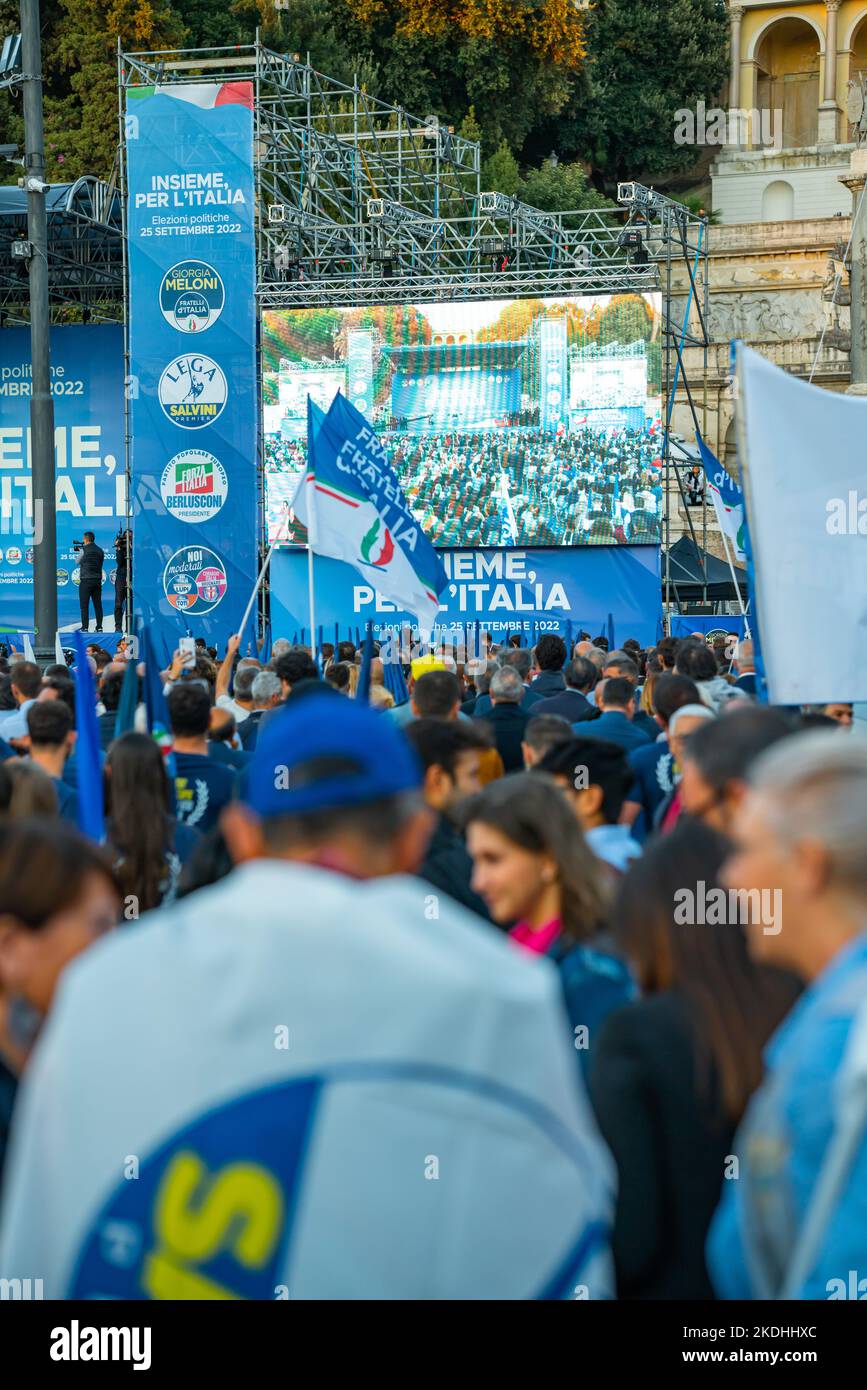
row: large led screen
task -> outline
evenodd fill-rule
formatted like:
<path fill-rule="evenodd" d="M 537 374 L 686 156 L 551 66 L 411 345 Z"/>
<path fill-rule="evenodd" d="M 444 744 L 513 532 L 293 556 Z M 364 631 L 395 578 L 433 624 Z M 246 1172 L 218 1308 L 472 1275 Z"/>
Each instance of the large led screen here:
<path fill-rule="evenodd" d="M 307 396 L 326 410 L 338 389 L 362 411 L 382 438 L 410 505 L 434 543 L 443 546 L 528 546 L 660 543 L 662 520 L 660 401 L 660 297 L 622 296 L 470 301 L 361 308 L 315 308 L 266 312 L 263 325 L 263 407 L 269 540 L 296 544 L 306 538 L 291 512 L 292 497 L 306 458 Z"/>

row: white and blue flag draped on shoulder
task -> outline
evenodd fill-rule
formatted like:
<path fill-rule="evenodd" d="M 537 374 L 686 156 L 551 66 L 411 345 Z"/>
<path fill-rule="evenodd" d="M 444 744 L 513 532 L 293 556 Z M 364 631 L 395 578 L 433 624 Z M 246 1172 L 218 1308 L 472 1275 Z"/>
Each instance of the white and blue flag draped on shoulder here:
<path fill-rule="evenodd" d="M 68 967 L 20 1090 L 4 1184 L 0 1279 L 39 1272 L 47 1299 L 607 1299 L 613 1295 L 609 1250 L 614 1171 L 583 1090 L 556 969 L 547 961 L 527 961 L 497 932 L 444 897 L 435 923 L 425 920 L 426 883 L 405 876 L 359 882 L 311 865 L 259 861 L 241 866 L 214 888 L 155 914 L 146 930 L 117 933 Z M 122 1157 L 129 1149 L 138 1156 L 137 1181 L 124 1179 Z M 105 1048 L 110 1037 L 126 1039 L 125 1047 Z"/>
<path fill-rule="evenodd" d="M 293 503 L 294 514 L 307 528 L 312 553 L 342 560 L 351 565 L 387 599 L 416 616 L 421 632 L 431 632 L 439 610 L 439 595 L 448 581 L 441 561 L 409 506 L 383 446 L 365 417 L 338 392 L 328 412 L 308 436 L 308 464 L 300 480 Z"/>
<path fill-rule="evenodd" d="M 864 583 L 865 537 L 867 533 L 867 489 L 865 485 L 864 442 L 867 431 L 867 401 L 828 391 L 798 380 L 743 345 L 737 345 L 739 452 L 748 523 L 750 596 L 761 634 L 762 659 L 770 701 L 779 705 L 867 700 L 867 667 L 863 655 L 867 623 L 867 588 Z M 825 633 L 831 621 L 834 635 L 820 661 L 803 660 L 803 635 Z"/>

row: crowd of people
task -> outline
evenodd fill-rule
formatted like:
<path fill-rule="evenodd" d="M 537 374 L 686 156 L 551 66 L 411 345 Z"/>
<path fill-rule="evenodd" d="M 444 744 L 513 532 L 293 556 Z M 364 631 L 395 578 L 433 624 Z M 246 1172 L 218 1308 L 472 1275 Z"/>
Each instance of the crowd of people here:
<path fill-rule="evenodd" d="M 584 426 L 574 430 L 501 429 L 385 435 L 383 440 L 408 501 L 432 542 L 438 545 L 499 546 L 502 542 L 502 480 L 509 495 L 517 533 L 513 544 L 530 546 L 661 542 L 662 486 L 657 442 L 651 432 L 623 428 L 600 431 Z M 268 440 L 269 501 L 269 535 L 273 540 L 285 522 L 292 497 L 286 481 L 297 476 L 306 463 L 303 440 Z"/>
<path fill-rule="evenodd" d="M 652 648 L 582 634 L 572 649 L 548 633 L 531 649 L 485 637 L 476 655 L 443 647 L 406 655 L 402 703 L 377 645 L 343 642 L 314 652 L 278 639 L 265 663 L 230 638 L 224 650 L 178 651 L 156 683 L 168 728 L 156 723 L 146 668 L 126 648 L 87 647 L 86 670 L 38 665 L 11 651 L 0 668 L 0 1278 L 44 1271 L 51 1297 L 110 1296 L 134 1267 L 138 1297 L 255 1297 L 247 1278 L 288 1241 L 303 1160 L 306 1215 L 291 1258 L 298 1289 L 328 1297 L 828 1298 L 867 1257 L 867 1111 L 861 1099 L 867 1029 L 867 743 L 846 703 L 779 709 L 758 702 L 752 643 L 665 638 Z M 151 1231 L 131 1216 L 123 1165 L 156 1163 L 159 1155 L 160 1263 L 129 1251 Z M 101 838 L 82 834 L 88 795 L 99 799 Z M 463 474 L 480 442 L 447 441 Z M 576 479 L 585 463 L 573 437 L 563 475 Z M 417 1188 L 437 1163 L 435 1196 Z"/>

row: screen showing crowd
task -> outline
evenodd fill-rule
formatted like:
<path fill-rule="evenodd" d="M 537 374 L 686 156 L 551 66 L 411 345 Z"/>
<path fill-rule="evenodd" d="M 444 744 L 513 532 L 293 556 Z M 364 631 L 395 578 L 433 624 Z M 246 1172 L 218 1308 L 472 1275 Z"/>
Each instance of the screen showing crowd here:
<path fill-rule="evenodd" d="M 662 523 L 659 296 L 627 295 L 270 311 L 263 316 L 263 403 L 269 540 L 293 545 L 307 539 L 290 506 L 307 454 L 307 397 L 326 411 L 339 390 L 367 417 L 381 438 L 412 509 L 435 544 L 445 546 L 522 546 L 660 543 Z"/>

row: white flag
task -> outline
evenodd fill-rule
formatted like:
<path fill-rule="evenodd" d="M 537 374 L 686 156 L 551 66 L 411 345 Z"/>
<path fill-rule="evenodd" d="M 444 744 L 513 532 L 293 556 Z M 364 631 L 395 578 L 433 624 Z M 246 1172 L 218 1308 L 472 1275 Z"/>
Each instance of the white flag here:
<path fill-rule="evenodd" d="M 762 658 L 771 703 L 792 704 L 867 700 L 867 662 L 864 658 L 864 640 L 867 629 L 867 586 L 864 579 L 867 548 L 867 472 L 864 461 L 867 432 L 867 401 L 817 388 L 793 377 L 747 347 L 737 347 L 738 396 L 741 414 L 741 459 L 752 558 L 751 595 L 757 616 Z M 820 659 L 810 659 L 805 653 L 804 638 L 826 638 Z"/>

